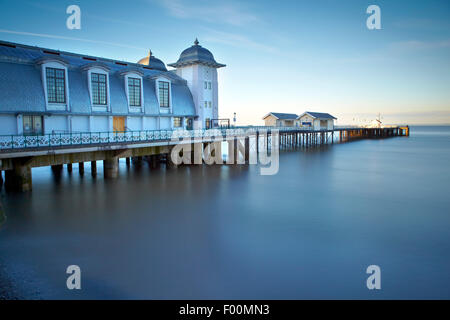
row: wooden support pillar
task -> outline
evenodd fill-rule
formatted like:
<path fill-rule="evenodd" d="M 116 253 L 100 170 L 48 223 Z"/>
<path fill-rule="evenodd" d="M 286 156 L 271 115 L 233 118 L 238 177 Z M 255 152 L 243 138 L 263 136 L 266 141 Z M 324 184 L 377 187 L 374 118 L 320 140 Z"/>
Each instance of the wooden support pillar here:
<path fill-rule="evenodd" d="M 5 188 L 7 191 L 22 192 L 28 191 L 32 190 L 32 178 L 31 167 L 25 165 L 18 162 L 14 164 L 13 169 L 5 171 Z"/>
<path fill-rule="evenodd" d="M 73 168 L 72 167 L 72 163 L 68 163 L 67 166 L 67 171 L 70 173 L 72 173 Z"/>
<path fill-rule="evenodd" d="M 108 158 L 103 161 L 104 165 L 104 178 L 109 179 L 113 179 L 118 177 L 118 157 L 110 157 L 112 158 Z"/>
<path fill-rule="evenodd" d="M 244 156 L 245 154 L 244 158 L 245 164 L 249 164 L 250 156 L 250 139 L 247 135 L 245 138 L 245 142 L 244 149 L 245 147 Z"/>
<path fill-rule="evenodd" d="M 79 174 L 82 175 L 84 174 L 84 162 L 79 162 Z"/>
<path fill-rule="evenodd" d="M 258 156 L 259 150 L 259 131 L 257 131 L 256 134 L 256 152 Z"/>
<path fill-rule="evenodd" d="M 129 167 L 130 167 L 130 162 L 131 164 L 130 157 L 126 157 L 126 166 Z"/>
<path fill-rule="evenodd" d="M 97 168 L 96 161 L 91 161 L 91 174 L 92 176 L 96 176 L 97 172 Z"/>

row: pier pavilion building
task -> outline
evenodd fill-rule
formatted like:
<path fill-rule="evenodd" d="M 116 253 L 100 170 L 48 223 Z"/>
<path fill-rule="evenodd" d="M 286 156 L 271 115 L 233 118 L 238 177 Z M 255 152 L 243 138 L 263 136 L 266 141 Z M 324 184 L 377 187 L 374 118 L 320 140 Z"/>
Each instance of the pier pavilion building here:
<path fill-rule="evenodd" d="M 166 65 L 151 53 L 137 63 L 109 59 L 8 42 L 0 41 L 0 135 L 32 135 L 60 133 L 154 130 L 193 129 L 209 128 L 218 117 L 218 84 L 217 69 L 226 66 L 216 62 L 212 53 L 200 45 L 197 39 L 193 45 L 182 52 L 177 62 L 168 65 L 175 70 L 167 70 Z"/>
<path fill-rule="evenodd" d="M 294 126 L 295 122 L 298 117 L 298 115 L 297 114 L 287 113 L 281 113 L 271 112 L 269 113 L 263 117 L 264 123 L 265 121 L 265 126 Z"/>
<path fill-rule="evenodd" d="M 302 127 L 310 127 L 315 130 L 334 130 L 334 121 L 338 119 L 328 113 L 312 112 L 307 111 L 297 117 L 296 122 L 297 126 Z"/>

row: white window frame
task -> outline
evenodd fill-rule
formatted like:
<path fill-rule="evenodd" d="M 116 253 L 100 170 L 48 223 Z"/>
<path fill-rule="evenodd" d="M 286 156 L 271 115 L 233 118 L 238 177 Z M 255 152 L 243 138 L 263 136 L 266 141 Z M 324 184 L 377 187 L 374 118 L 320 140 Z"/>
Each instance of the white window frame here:
<path fill-rule="evenodd" d="M 44 94 L 46 106 L 46 110 L 51 111 L 70 111 L 70 102 L 69 87 L 68 74 L 68 70 L 67 66 L 63 63 L 59 61 L 55 60 L 47 60 L 41 64 L 41 73 L 43 86 L 44 90 Z M 55 68 L 64 70 L 65 80 L 65 97 L 66 103 L 56 103 L 48 102 L 47 78 L 46 75 L 46 68 Z"/>
<path fill-rule="evenodd" d="M 170 79 L 165 77 L 157 77 L 155 81 L 155 90 L 157 98 L 158 103 L 158 107 L 160 111 L 160 113 L 172 113 L 173 108 L 171 107 L 173 106 L 172 101 L 172 84 Z M 160 106 L 159 87 L 159 82 L 168 82 L 169 84 L 169 108 Z"/>
<path fill-rule="evenodd" d="M 110 110 L 110 95 L 109 74 L 108 70 L 97 66 L 95 67 L 89 68 L 87 72 L 88 82 L 88 87 L 91 105 L 91 108 L 93 112 L 109 112 Z M 92 73 L 102 74 L 106 75 L 106 86 L 107 86 L 106 90 L 107 98 L 106 96 L 107 101 L 106 105 L 97 105 L 93 103 L 92 86 L 92 81 L 91 77 Z"/>
<path fill-rule="evenodd" d="M 125 87 L 126 95 L 127 99 L 128 109 L 130 113 L 143 113 L 144 111 L 144 101 L 143 82 L 143 78 L 140 74 L 133 72 L 127 72 L 124 77 L 125 83 Z M 140 79 L 141 89 L 141 106 L 131 106 L 130 103 L 128 85 L 128 78 L 135 78 Z"/>

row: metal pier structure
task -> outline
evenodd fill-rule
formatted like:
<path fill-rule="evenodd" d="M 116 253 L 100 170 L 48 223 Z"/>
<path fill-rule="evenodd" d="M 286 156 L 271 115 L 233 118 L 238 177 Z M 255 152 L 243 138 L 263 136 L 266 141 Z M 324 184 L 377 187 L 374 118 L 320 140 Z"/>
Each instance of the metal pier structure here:
<path fill-rule="evenodd" d="M 78 163 L 79 173 L 84 175 L 84 162 L 91 162 L 91 173 L 95 176 L 97 172 L 96 161 L 103 161 L 104 177 L 109 179 L 118 177 L 118 163 L 120 158 L 126 158 L 126 165 L 132 163 L 138 165 L 144 160 L 148 161 L 152 169 L 158 167 L 163 158 L 169 168 L 176 167 L 169 155 L 174 147 L 181 144 L 185 146 L 185 150 L 192 150 L 191 158 L 194 165 L 205 161 L 204 153 L 206 149 L 211 151 L 211 145 L 215 144 L 214 151 L 220 150 L 222 142 L 228 142 L 228 153 L 233 159 L 237 159 L 241 153 L 244 163 L 248 163 L 250 156 L 250 139 L 254 140 L 257 154 L 261 151 L 261 144 L 266 148 L 273 144 L 278 148 L 299 146 L 312 147 L 326 144 L 341 143 L 361 139 L 369 139 L 386 138 L 400 136 L 409 136 L 410 128 L 398 126 L 379 128 L 337 127 L 331 130 L 313 130 L 309 128 L 293 127 L 265 127 L 250 126 L 246 127 L 218 128 L 204 130 L 165 130 L 143 131 L 63 133 L 31 136 L 18 135 L 0 136 L 0 188 L 4 183 L 7 191 L 27 191 L 32 189 L 32 168 L 36 167 L 51 166 L 54 173 L 58 174 L 66 164 L 68 172 L 72 172 L 72 163 Z M 200 159 L 194 155 L 194 150 L 201 150 Z M 5 179 L 3 179 L 2 171 L 5 171 Z"/>

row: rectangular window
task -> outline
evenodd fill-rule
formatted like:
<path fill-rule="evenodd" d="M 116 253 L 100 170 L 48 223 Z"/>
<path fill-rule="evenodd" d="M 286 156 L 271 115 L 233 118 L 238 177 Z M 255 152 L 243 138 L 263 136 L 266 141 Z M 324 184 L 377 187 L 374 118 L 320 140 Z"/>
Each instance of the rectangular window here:
<path fill-rule="evenodd" d="M 207 108 L 207 101 L 204 101 L 204 107 Z"/>
<path fill-rule="evenodd" d="M 211 101 L 209 101 L 208 104 L 209 104 L 209 108 L 211 108 Z"/>
<path fill-rule="evenodd" d="M 42 118 L 41 116 L 30 116 L 26 115 L 28 116 L 23 116 L 23 134 L 26 135 L 42 135 L 43 133 Z"/>
<path fill-rule="evenodd" d="M 47 94 L 49 103 L 66 103 L 65 82 L 65 69 L 50 68 L 46 68 L 46 72 Z"/>
<path fill-rule="evenodd" d="M 141 79 L 128 77 L 128 86 L 129 104 L 130 106 L 134 106 L 141 107 Z"/>
<path fill-rule="evenodd" d="M 160 107 L 169 107 L 169 82 L 159 81 L 159 97 Z"/>
<path fill-rule="evenodd" d="M 91 84 L 92 96 L 93 104 L 96 105 L 106 105 L 107 103 L 107 82 L 106 75 L 104 74 L 92 73 L 91 76 Z"/>
<path fill-rule="evenodd" d="M 204 85 L 204 89 L 207 89 L 207 82 L 205 80 Z"/>
<path fill-rule="evenodd" d="M 180 117 L 174 117 L 174 127 L 178 127 L 176 128 L 182 127 L 182 118 Z"/>
<path fill-rule="evenodd" d="M 208 89 L 211 90 L 211 82 L 208 82 Z"/>
<path fill-rule="evenodd" d="M 205 125 L 206 129 L 210 129 L 211 122 L 209 118 L 206 118 L 205 123 Z"/>

